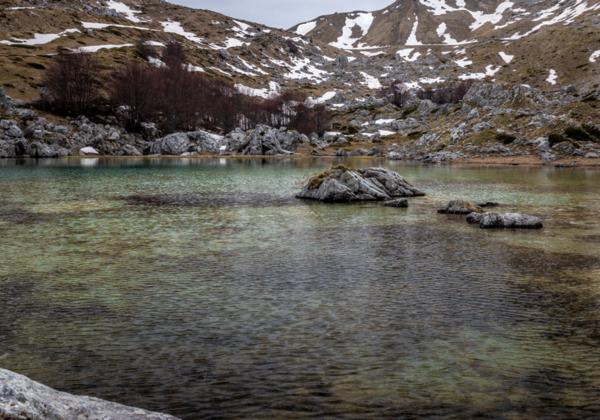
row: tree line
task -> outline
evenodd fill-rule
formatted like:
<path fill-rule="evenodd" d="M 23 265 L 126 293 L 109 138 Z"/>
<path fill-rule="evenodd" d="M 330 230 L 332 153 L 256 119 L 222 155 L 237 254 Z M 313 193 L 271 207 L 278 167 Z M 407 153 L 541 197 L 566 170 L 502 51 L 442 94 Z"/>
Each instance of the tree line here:
<path fill-rule="evenodd" d="M 162 52 L 160 65 L 151 65 L 141 58 L 148 58 L 151 52 L 143 42 L 139 42 L 136 49 L 138 57 L 106 73 L 99 61 L 92 53 L 72 52 L 59 52 L 47 70 L 43 82 L 44 87 L 39 103 L 41 107 L 63 115 L 77 116 L 82 115 L 91 116 L 108 113 L 119 116 L 121 122 L 130 131 L 140 130 L 143 122 L 155 122 L 164 133 L 202 128 L 227 132 L 239 127 L 246 130 L 262 124 L 278 127 L 284 126 L 308 134 L 322 134 L 330 125 L 330 115 L 323 105 L 308 106 L 305 96 L 298 92 L 287 91 L 273 98 L 252 97 L 240 93 L 230 81 L 201 72 L 191 71 L 183 46 L 177 42 L 169 42 Z"/>

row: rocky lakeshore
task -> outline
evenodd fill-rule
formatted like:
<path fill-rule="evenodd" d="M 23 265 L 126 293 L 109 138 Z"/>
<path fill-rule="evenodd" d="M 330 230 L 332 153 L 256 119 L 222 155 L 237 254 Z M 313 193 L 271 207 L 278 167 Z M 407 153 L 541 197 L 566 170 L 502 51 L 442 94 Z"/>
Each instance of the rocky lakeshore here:
<path fill-rule="evenodd" d="M 101 116 L 93 121 L 86 117 L 64 118 L 42 113 L 0 92 L 0 158 L 53 158 L 88 155 L 117 156 L 282 156 L 286 155 L 352 157 L 360 156 L 383 157 L 393 160 L 419 161 L 425 163 L 485 161 L 491 159 L 493 163 L 540 163 L 569 166 L 600 164 L 600 129 L 592 118 L 582 113 L 563 113 L 565 107 L 574 107 L 584 103 L 581 95 L 567 90 L 550 100 L 539 91 L 522 85 L 514 87 L 490 83 L 472 85 L 460 103 L 440 105 L 407 94 L 407 101 L 400 110 L 385 97 L 363 100 L 349 99 L 336 109 L 332 131 L 308 136 L 293 130 L 260 125 L 250 130 L 237 129 L 228 133 L 216 133 L 200 130 L 162 135 L 155 123 L 144 123 L 140 132 L 127 132 L 118 122 L 117 117 Z"/>
<path fill-rule="evenodd" d="M 16 373 L 0 368 L 0 419 L 26 420 L 59 419 L 119 420 L 127 419 L 136 420 L 177 420 L 177 418 L 166 414 L 157 413 L 85 396 L 77 396 L 55 390 Z"/>

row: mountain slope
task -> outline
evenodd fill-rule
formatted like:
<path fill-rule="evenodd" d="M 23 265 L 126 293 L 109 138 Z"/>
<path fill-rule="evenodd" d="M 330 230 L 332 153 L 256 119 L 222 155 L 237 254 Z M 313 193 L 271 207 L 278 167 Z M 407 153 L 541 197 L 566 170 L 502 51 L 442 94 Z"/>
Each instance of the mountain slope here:
<path fill-rule="evenodd" d="M 598 27 L 600 4 L 599 0 L 511 0 L 399 0 L 384 9 L 373 12 L 356 12 L 327 15 L 291 28 L 295 32 L 318 42 L 344 49 L 359 57 L 367 57 L 374 65 L 389 66 L 388 71 L 380 71 L 413 85 L 424 85 L 444 80 L 493 79 L 532 84 L 549 90 L 567 83 L 592 83 L 597 69 L 593 53 L 600 49 L 600 32 Z"/>
<path fill-rule="evenodd" d="M 159 65 L 160 50 L 170 39 L 184 42 L 190 58 L 190 70 L 204 72 L 232 79 L 249 94 L 267 96 L 285 86 L 293 86 L 303 82 L 317 83 L 329 79 L 331 74 L 327 67 L 339 52 L 333 47 L 325 45 L 321 48 L 292 33 L 249 22 L 240 21 L 211 11 L 186 8 L 158 0 L 134 1 L 130 0 L 66 1 L 30 1 L 0 0 L 0 81 L 12 96 L 28 99 L 34 97 L 43 71 L 58 48 L 95 53 L 102 58 L 107 67 L 117 65 L 133 54 L 136 41 L 143 39 L 156 50 L 152 63 Z"/>

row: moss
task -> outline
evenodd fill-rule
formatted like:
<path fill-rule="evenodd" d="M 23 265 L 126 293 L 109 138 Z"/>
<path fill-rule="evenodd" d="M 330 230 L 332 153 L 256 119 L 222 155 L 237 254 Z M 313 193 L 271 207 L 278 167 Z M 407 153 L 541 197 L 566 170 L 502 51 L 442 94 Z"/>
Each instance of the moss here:
<path fill-rule="evenodd" d="M 473 143 L 477 145 L 487 144 L 493 142 L 497 140 L 497 133 L 491 129 L 487 129 L 489 130 L 484 130 L 474 134 L 468 139 Z"/>
<path fill-rule="evenodd" d="M 496 140 L 504 144 L 505 145 L 512 144 L 516 139 L 516 137 L 512 135 L 505 133 L 497 133 L 496 136 Z"/>
<path fill-rule="evenodd" d="M 308 181 L 308 185 L 309 189 L 318 189 L 325 180 L 326 179 L 331 176 L 333 171 L 339 170 L 346 171 L 350 169 L 347 166 L 340 164 L 331 167 L 330 169 L 318 174 L 311 176 Z"/>
<path fill-rule="evenodd" d="M 568 141 L 568 139 L 562 135 L 557 133 L 551 133 L 548 138 L 549 142 L 549 144 L 551 147 L 555 145 L 563 142 Z"/>

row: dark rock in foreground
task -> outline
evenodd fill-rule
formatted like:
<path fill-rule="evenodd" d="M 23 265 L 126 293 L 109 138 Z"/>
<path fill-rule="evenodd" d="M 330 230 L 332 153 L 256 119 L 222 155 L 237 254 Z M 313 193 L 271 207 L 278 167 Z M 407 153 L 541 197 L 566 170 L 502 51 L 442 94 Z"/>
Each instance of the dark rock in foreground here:
<path fill-rule="evenodd" d="M 518 213 L 503 213 L 505 214 L 491 213 L 472 213 L 467 216 L 467 222 L 473 224 L 479 224 L 481 228 L 487 229 L 498 228 L 539 229 L 543 228 L 543 222 L 541 218 L 534 216 Z"/>
<path fill-rule="evenodd" d="M 408 200 L 404 198 L 399 199 L 392 200 L 384 202 L 384 206 L 388 207 L 399 208 L 405 208 L 409 207 Z"/>
<path fill-rule="evenodd" d="M 438 213 L 445 214 L 463 214 L 478 213 L 482 213 L 483 211 L 479 206 L 471 202 L 462 200 L 453 200 L 448 203 L 443 207 L 438 210 Z"/>
<path fill-rule="evenodd" d="M 343 166 L 338 166 L 310 178 L 296 198 L 310 199 L 328 202 L 342 202 L 388 200 L 395 198 L 421 196 L 426 195 L 410 184 L 398 173 L 382 168 L 350 169 Z"/>
<path fill-rule="evenodd" d="M 0 418 L 17 419 L 62 419 L 119 420 L 123 419 L 142 420 L 175 420 L 178 418 L 165 414 L 157 413 L 85 396 L 76 396 L 55 390 L 31 380 L 26 377 L 7 370 L 0 369 Z"/>

